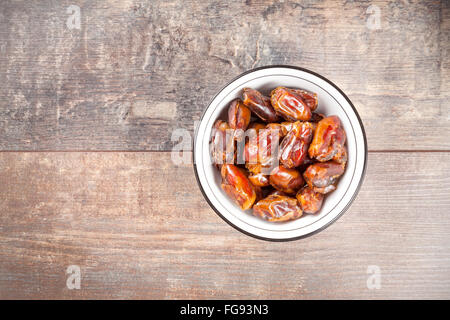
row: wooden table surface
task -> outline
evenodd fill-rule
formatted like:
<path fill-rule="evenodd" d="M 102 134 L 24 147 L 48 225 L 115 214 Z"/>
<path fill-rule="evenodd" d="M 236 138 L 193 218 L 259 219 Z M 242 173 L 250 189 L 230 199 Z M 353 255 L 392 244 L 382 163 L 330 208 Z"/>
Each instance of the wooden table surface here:
<path fill-rule="evenodd" d="M 450 1 L 439 1 L 229 1 L 55 0 L 34 1 L 8 0 L 0 2 L 0 299 L 180 298 L 265 298 L 288 299 L 343 298 L 450 298 Z M 367 132 L 369 155 L 366 179 L 357 198 L 345 215 L 324 231 L 300 241 L 273 243 L 251 238 L 230 227 L 210 209 L 197 186 L 191 164 L 177 166 L 171 161 L 172 131 L 177 128 L 192 130 L 212 96 L 229 80 L 250 68 L 272 64 L 296 65 L 318 72 L 338 85 L 355 104 Z M 66 269 L 72 265 L 81 267 L 80 289 L 68 289 Z M 381 287 L 367 286 L 375 267 Z"/>

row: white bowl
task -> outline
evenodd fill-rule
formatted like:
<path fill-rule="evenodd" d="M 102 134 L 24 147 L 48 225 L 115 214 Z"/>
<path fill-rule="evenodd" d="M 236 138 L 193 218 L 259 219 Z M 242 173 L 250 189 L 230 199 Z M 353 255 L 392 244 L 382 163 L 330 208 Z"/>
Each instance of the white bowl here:
<path fill-rule="evenodd" d="M 367 142 L 362 122 L 354 106 L 345 94 L 335 85 L 324 77 L 303 68 L 288 66 L 269 66 L 255 69 L 245 72 L 226 85 L 213 99 L 206 109 L 195 134 L 193 154 L 194 168 L 199 185 L 207 201 L 217 214 L 232 226 L 244 233 L 265 240 L 280 241 L 298 239 L 317 232 L 327 227 L 346 211 L 356 196 L 362 183 L 365 172 L 367 160 Z M 347 135 L 348 161 L 345 173 L 341 176 L 336 190 L 326 195 L 320 212 L 316 215 L 305 215 L 296 220 L 280 223 L 268 222 L 251 214 L 251 210 L 243 211 L 230 199 L 220 187 L 221 179 L 220 173 L 212 163 L 209 148 L 209 143 L 214 122 L 218 119 L 226 119 L 227 106 L 232 99 L 242 96 L 242 89 L 248 87 L 262 91 L 266 93 L 278 86 L 300 88 L 317 93 L 319 102 L 317 111 L 326 115 L 336 115 L 340 118 Z"/>

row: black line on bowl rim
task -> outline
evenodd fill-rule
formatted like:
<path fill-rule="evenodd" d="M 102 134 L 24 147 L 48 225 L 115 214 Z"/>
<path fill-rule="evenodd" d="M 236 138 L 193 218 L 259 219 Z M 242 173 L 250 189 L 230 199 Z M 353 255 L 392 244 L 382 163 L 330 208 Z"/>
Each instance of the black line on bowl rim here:
<path fill-rule="evenodd" d="M 343 91 L 331 81 L 317 73 L 301 67 L 286 65 L 270 65 L 247 70 L 231 80 L 220 89 L 209 102 L 200 119 L 200 123 L 202 121 L 205 114 L 214 99 L 227 87 L 232 83 L 242 77 L 253 72 L 266 69 L 279 68 L 284 68 L 302 71 L 313 75 L 323 80 L 328 83 L 338 91 L 346 100 L 354 111 L 360 125 L 363 136 L 365 150 L 363 168 L 360 180 L 356 188 L 354 193 L 349 201 L 339 214 L 338 214 L 326 224 L 315 230 L 306 234 L 296 237 L 279 239 L 269 238 L 257 235 L 254 234 L 240 228 L 232 223 L 221 214 L 211 202 L 207 196 L 203 188 L 199 179 L 195 159 L 195 141 L 198 133 L 196 130 L 192 144 L 192 155 L 193 167 L 198 186 L 199 186 L 203 196 L 209 205 L 216 213 L 220 217 L 228 224 L 237 230 L 249 236 L 262 240 L 276 242 L 293 241 L 311 236 L 325 229 L 333 223 L 345 213 L 353 202 L 359 192 L 364 180 L 367 168 L 368 152 L 366 133 L 361 119 L 356 109 L 353 104 Z"/>

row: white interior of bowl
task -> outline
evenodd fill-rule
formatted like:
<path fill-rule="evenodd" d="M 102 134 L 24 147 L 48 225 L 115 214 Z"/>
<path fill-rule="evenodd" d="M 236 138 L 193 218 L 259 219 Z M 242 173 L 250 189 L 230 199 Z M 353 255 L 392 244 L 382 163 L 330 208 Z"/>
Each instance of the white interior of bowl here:
<path fill-rule="evenodd" d="M 194 157 L 198 177 L 202 188 L 209 201 L 222 216 L 235 226 L 258 237 L 281 240 L 304 236 L 326 226 L 344 211 L 352 199 L 362 178 L 366 154 L 363 132 L 355 112 L 345 98 L 328 82 L 310 73 L 296 69 L 284 67 L 274 67 L 253 71 L 237 79 L 224 88 L 214 99 L 205 112 L 197 131 L 194 150 Z M 224 192 L 220 186 L 221 179 L 220 173 L 212 163 L 209 151 L 209 143 L 213 124 L 218 119 L 225 119 L 225 111 L 232 99 L 242 96 L 242 88 L 249 87 L 268 93 L 277 86 L 282 86 L 294 88 L 301 88 L 318 94 L 319 104 L 317 111 L 326 115 L 337 115 L 341 120 L 347 135 L 348 159 L 346 171 L 339 181 L 337 189 L 326 196 L 320 213 L 316 215 L 305 215 L 299 219 L 292 221 L 280 223 L 268 222 L 252 215 L 250 210 L 244 213 Z"/>

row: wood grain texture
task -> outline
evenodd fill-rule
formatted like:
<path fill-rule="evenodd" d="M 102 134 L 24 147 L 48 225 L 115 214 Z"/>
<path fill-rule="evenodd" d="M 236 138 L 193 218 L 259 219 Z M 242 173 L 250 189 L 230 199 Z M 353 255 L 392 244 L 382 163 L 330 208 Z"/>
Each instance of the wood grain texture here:
<path fill-rule="evenodd" d="M 212 97 L 225 83 L 245 70 L 264 65 L 281 64 L 297 65 L 320 73 L 340 86 L 355 104 L 364 122 L 370 150 L 450 150 L 450 54 L 450 5 L 448 1 L 375 1 L 381 12 L 381 30 L 370 30 L 366 23 L 370 15 L 366 11 L 371 3 L 363 1 L 237 1 L 165 1 L 115 0 L 103 1 L 79 0 L 9 1 L 0 2 L 0 150 L 171 150 L 171 130 L 181 127 L 191 130 Z M 68 17 L 67 8 L 74 3 L 81 8 L 81 30 L 66 27 Z"/>
<path fill-rule="evenodd" d="M 450 298 L 450 200 L 447 193 L 450 188 L 450 153 L 370 153 L 368 170 L 364 185 L 350 210 L 329 228 L 311 237 L 294 242 L 276 243 L 257 240 L 242 234 L 226 224 L 209 208 L 196 185 L 191 165 L 176 167 L 172 164 L 169 153 L 16 153 L 0 153 L 0 286 L 0 298 L 270 298 L 285 299 L 320 298 Z M 67 290 L 65 269 L 72 264 L 82 267 L 81 290 Z M 378 265 L 381 269 L 381 290 L 368 290 L 366 286 L 368 265 Z"/>
<path fill-rule="evenodd" d="M 57 1 L 0 1 L 0 299 L 85 298 L 275 298 L 279 299 L 346 298 L 450 298 L 450 197 L 450 5 L 450 1 L 371 1 L 218 1 L 65 0 Z M 227 225 L 208 207 L 196 184 L 191 164 L 176 168 L 170 160 L 171 134 L 176 127 L 191 130 L 212 97 L 230 79 L 251 68 L 272 64 L 296 65 L 318 72 L 338 85 L 354 103 L 364 122 L 370 151 L 368 171 L 362 190 L 349 211 L 325 231 L 300 241 L 284 243 L 263 242 L 244 235 Z M 81 290 L 67 290 L 65 270 L 70 265 L 80 265 L 82 273 Z M 367 290 L 368 265 L 380 266 L 382 283 L 379 290 Z M 81 29 L 69 29 L 66 23 L 70 4 L 81 8 Z M 367 27 L 369 5 L 380 8 L 381 28 L 375 31 Z M 48 152 L 44 150 L 63 151 L 164 151 L 160 152 Z M 22 150 L 38 152 L 1 152 Z"/>

